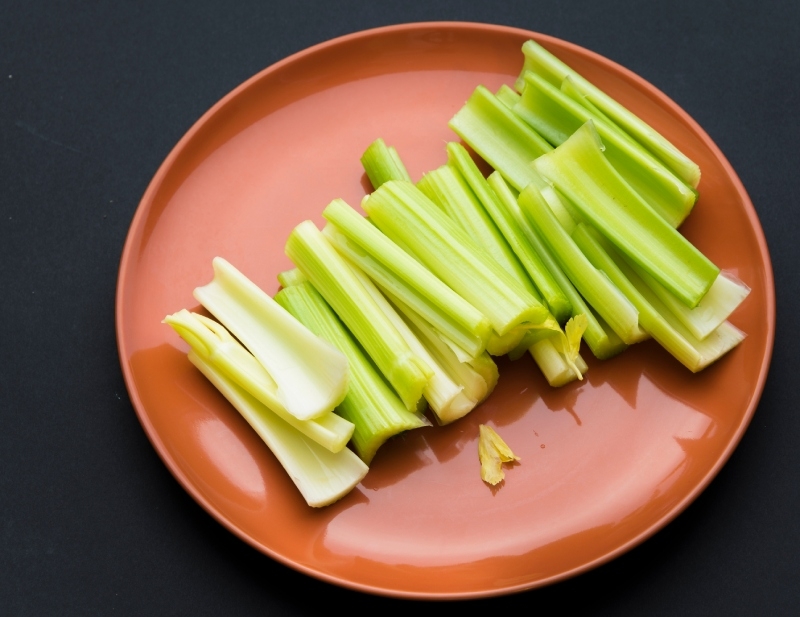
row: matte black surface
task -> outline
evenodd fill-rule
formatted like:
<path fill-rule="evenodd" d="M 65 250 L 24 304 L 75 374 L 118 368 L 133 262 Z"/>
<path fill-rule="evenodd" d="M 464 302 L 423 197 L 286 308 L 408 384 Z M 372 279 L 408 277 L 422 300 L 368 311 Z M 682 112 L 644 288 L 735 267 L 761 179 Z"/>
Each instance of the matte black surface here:
<path fill-rule="evenodd" d="M 172 147 L 203 112 L 241 82 L 286 55 L 336 36 L 376 26 L 412 21 L 457 20 L 499 23 L 550 34 L 587 47 L 630 68 L 668 94 L 704 127 L 736 169 L 754 202 L 769 242 L 776 279 L 778 331 L 771 372 L 755 419 L 727 466 L 694 504 L 656 537 L 612 563 L 567 582 L 517 595 L 473 603 L 473 608 L 499 614 L 541 613 L 616 615 L 800 615 L 800 526 L 800 411 L 798 403 L 798 240 L 800 61 L 800 2 L 581 2 L 574 0 L 511 2 L 214 2 L 43 2 L 0 2 L 0 498 L 0 614 L 307 615 L 341 604 L 352 614 L 397 608 L 428 612 L 459 609 L 430 603 L 407 604 L 344 590 L 300 575 L 249 548 L 209 517 L 174 480 L 147 440 L 129 401 L 118 363 L 114 325 L 114 294 L 119 260 L 128 225 L 148 182 Z"/>

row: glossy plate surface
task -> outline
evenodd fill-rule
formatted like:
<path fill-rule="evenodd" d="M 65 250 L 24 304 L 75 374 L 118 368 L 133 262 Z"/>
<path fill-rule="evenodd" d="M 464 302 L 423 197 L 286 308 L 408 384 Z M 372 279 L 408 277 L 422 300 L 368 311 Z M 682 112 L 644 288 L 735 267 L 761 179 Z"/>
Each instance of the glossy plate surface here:
<path fill-rule="evenodd" d="M 405 25 L 358 33 L 307 49 L 257 74 L 213 107 L 182 139 L 155 175 L 133 219 L 120 266 L 116 315 L 121 364 L 134 407 L 154 447 L 180 483 L 213 516 L 247 543 L 289 566 L 329 582 L 372 593 L 417 598 L 467 598 L 513 592 L 554 582 L 606 562 L 655 533 L 688 505 L 711 480 L 736 447 L 754 412 L 766 378 L 774 335 L 774 288 L 768 252 L 755 211 L 734 171 L 701 128 L 663 94 L 637 76 L 594 53 L 553 38 L 499 26 L 441 23 Z M 479 82 L 492 89 L 513 81 L 522 65 L 521 44 L 531 36 L 648 121 L 699 164 L 703 174 L 698 205 L 681 230 L 719 266 L 733 272 L 753 289 L 731 321 L 749 334 L 739 348 L 701 374 L 692 375 L 651 341 L 606 362 L 591 361 L 586 380 L 557 390 L 549 388 L 530 359 L 500 363 L 501 381 L 493 396 L 469 416 L 453 425 L 412 431 L 381 448 L 364 482 L 341 502 L 322 510 L 310 510 L 256 434 L 186 360 L 186 345 L 160 320 L 181 308 L 197 309 L 191 290 L 211 280 L 211 258 L 223 255 L 270 294 L 277 292 L 276 274 L 291 266 L 282 249 L 292 228 L 306 218 L 322 224 L 321 211 L 335 197 L 357 206 L 368 185 L 359 162 L 363 150 L 378 136 L 397 147 L 414 179 L 445 162 L 445 142 L 456 138 L 446 124 Z M 507 470 L 505 483 L 492 490 L 479 477 L 477 441 L 479 423 L 493 424 L 523 461 Z"/>

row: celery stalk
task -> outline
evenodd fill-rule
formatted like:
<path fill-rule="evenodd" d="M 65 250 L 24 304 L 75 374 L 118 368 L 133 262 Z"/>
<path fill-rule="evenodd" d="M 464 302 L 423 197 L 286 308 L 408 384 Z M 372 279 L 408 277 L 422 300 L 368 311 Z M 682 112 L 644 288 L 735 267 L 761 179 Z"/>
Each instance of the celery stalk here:
<path fill-rule="evenodd" d="M 381 289 L 390 291 L 414 308 L 433 326 L 473 357 L 483 352 L 490 335 L 492 326 L 482 313 L 454 291 L 429 270 L 353 209 L 341 200 L 333 200 L 322 213 L 330 223 L 322 232 L 339 252 L 366 272 Z"/>
<path fill-rule="evenodd" d="M 469 399 L 464 393 L 464 387 L 455 382 L 429 351 L 412 329 L 366 275 L 354 266 L 354 271 L 364 287 L 389 320 L 396 328 L 414 354 L 421 358 L 430 369 L 432 373 L 423 390 L 423 395 L 441 424 L 446 424 L 464 416 L 475 407 L 476 401 Z"/>
<path fill-rule="evenodd" d="M 697 338 L 683 326 L 621 256 L 593 229 L 581 224 L 575 230 L 573 238 L 596 267 L 601 268 L 625 294 L 638 309 L 642 326 L 660 344 L 672 355 L 693 372 L 701 370 L 736 346 L 744 338 L 743 333 L 726 321 L 721 324 L 702 341 Z"/>
<path fill-rule="evenodd" d="M 282 287 L 287 287 L 305 282 L 307 282 L 307 279 L 297 267 L 278 274 L 277 279 Z"/>
<path fill-rule="evenodd" d="M 544 339 L 530 346 L 529 351 L 547 380 L 549 385 L 553 387 L 561 387 L 577 379 L 588 370 L 588 366 L 579 354 L 574 362 L 578 368 L 580 375 L 565 361 L 564 356 L 556 347 L 551 339 Z"/>
<path fill-rule="evenodd" d="M 532 129 L 527 124 L 483 86 L 478 86 L 465 104 L 449 122 L 449 127 L 489 164 L 498 171 L 518 190 L 522 190 L 531 180 L 530 162 L 543 154 L 552 150 L 552 146 Z"/>
<path fill-rule="evenodd" d="M 570 78 L 574 84 L 592 104 L 596 106 L 663 162 L 690 186 L 696 188 L 700 179 L 700 168 L 665 138 L 637 116 L 581 76 L 537 43 L 529 39 L 523 46 L 522 50 L 525 58 L 524 65 L 516 84 L 517 90 L 521 91 L 524 87 L 524 76 L 527 71 L 531 71 L 550 81 L 554 86 L 559 86 L 566 77 Z"/>
<path fill-rule="evenodd" d="M 463 361 L 458 358 L 433 328 L 407 305 L 397 298 L 387 293 L 389 299 L 436 361 L 454 382 L 463 387 L 464 395 L 473 401 L 474 406 L 487 398 L 495 386 L 499 378 L 499 373 L 496 365 L 486 351 L 479 358 Z"/>
<path fill-rule="evenodd" d="M 501 204 L 495 191 L 482 174 L 473 160 L 464 147 L 451 141 L 447 146 L 449 164 L 455 167 L 461 174 L 500 231 L 533 282 L 556 320 L 562 323 L 571 315 L 572 306 L 537 253 L 527 240 L 511 214 Z"/>
<path fill-rule="evenodd" d="M 447 215 L 461 226 L 477 243 L 481 245 L 492 258 L 512 276 L 525 286 L 526 290 L 541 301 L 541 297 L 514 253 L 475 193 L 457 167 L 449 164 L 424 174 L 416 186 L 432 201 L 438 204 Z"/>
<path fill-rule="evenodd" d="M 498 196 L 500 202 L 513 217 L 552 275 L 569 300 L 572 306 L 572 316 L 583 314 L 588 318 L 588 325 L 583 337 L 595 357 L 599 359 L 607 359 L 623 351 L 626 346 L 614 332 L 604 326 L 601 320 L 596 317 L 564 273 L 559 264 L 535 228 L 530 223 L 519 207 L 517 197 L 499 173 L 495 172 L 489 176 L 488 181 Z"/>
<path fill-rule="evenodd" d="M 610 280 L 595 268 L 583 254 L 560 224 L 540 193 L 532 184 L 519 195 L 519 206 L 540 233 L 568 277 L 590 305 L 595 309 L 626 344 L 633 344 L 644 339 L 645 335 L 638 325 L 638 313 L 633 305 L 613 284 Z"/>
<path fill-rule="evenodd" d="M 188 356 L 190 361 L 198 368 L 238 411 L 267 445 L 287 472 L 309 506 L 322 507 L 337 501 L 349 492 L 364 478 L 370 468 L 347 447 L 334 454 L 307 437 L 283 420 L 216 368 L 191 350 Z"/>
<path fill-rule="evenodd" d="M 354 273 L 352 268 L 336 251 L 311 221 L 304 221 L 293 230 L 286 243 L 286 254 L 315 287 L 353 334 L 401 398 L 407 409 L 415 411 L 422 396 L 422 392 L 431 374 L 429 367 L 409 349 L 407 344 L 372 299 Z"/>
<path fill-rule="evenodd" d="M 621 136 L 619 130 L 568 97 L 559 89 L 533 73 L 526 73 L 525 85 L 520 102 L 512 109 L 554 146 L 558 146 L 587 121 L 592 119 L 605 147 L 604 154 L 623 177 L 671 226 L 678 227 L 690 212 L 697 198 L 697 193 L 642 147 L 631 140 Z"/>
<path fill-rule="evenodd" d="M 335 412 L 354 424 L 352 443 L 355 450 L 365 463 L 370 464 L 378 448 L 389 438 L 402 432 L 431 424 L 423 416 L 409 412 L 404 405 L 354 340 L 352 336 L 315 288 L 309 282 L 300 282 L 282 289 L 275 297 L 276 301 L 312 331 L 342 351 L 348 359 L 350 368 L 350 385 L 346 396 Z"/>
<path fill-rule="evenodd" d="M 690 307 L 694 307 L 708 290 L 720 270 L 676 230 L 664 221 L 625 181 L 603 155 L 601 143 L 591 119 L 555 150 L 534 161 L 533 166 L 561 192 L 565 195 L 587 221 L 610 240 L 622 252 L 637 263 Z"/>
<path fill-rule="evenodd" d="M 513 109 L 514 105 L 520 100 L 520 94 L 518 93 L 512 88 L 506 84 L 502 84 L 501 86 L 495 94 L 496 98 L 510 109 Z"/>
<path fill-rule="evenodd" d="M 383 139 L 379 138 L 368 147 L 361 158 L 361 162 L 369 179 L 375 189 L 388 180 L 401 180 L 412 181 L 395 148 L 386 145 Z"/>
<path fill-rule="evenodd" d="M 286 410 L 300 420 L 307 420 L 331 411 L 345 396 L 348 380 L 348 367 L 346 358 L 337 350 L 311 333 L 264 292 L 224 259 L 217 257 L 213 260 L 214 277 L 210 284 L 194 289 L 194 297 L 222 323 L 262 364 L 276 384 L 278 399 Z"/>
<path fill-rule="evenodd" d="M 362 205 L 376 226 L 392 239 L 398 239 L 413 251 L 414 255 L 436 275 L 489 319 L 496 333 L 502 336 L 517 326 L 526 324 L 533 326 L 544 321 L 548 314 L 547 309 L 499 266 L 461 229 L 432 203 L 412 183 L 392 181 L 384 184 L 367 198 Z"/>
<path fill-rule="evenodd" d="M 681 302 L 661 284 L 635 264 L 630 263 L 637 273 L 684 326 L 697 338 L 701 340 L 705 338 L 725 321 L 749 294 L 749 287 L 730 273 L 721 272 L 696 307 L 690 309 Z"/>
<path fill-rule="evenodd" d="M 164 322 L 172 327 L 191 347 L 194 353 L 241 387 L 286 422 L 311 439 L 333 452 L 337 452 L 346 446 L 354 431 L 354 424 L 330 411 L 312 420 L 299 420 L 288 412 L 279 398 L 277 385 L 263 366 L 220 324 L 206 317 L 184 309 L 165 318 Z"/>

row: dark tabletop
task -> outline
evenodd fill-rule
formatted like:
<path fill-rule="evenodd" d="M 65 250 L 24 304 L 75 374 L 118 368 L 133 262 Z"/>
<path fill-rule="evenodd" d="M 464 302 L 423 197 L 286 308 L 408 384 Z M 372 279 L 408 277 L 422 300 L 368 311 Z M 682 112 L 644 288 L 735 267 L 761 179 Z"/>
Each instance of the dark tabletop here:
<path fill-rule="evenodd" d="M 635 615 L 800 615 L 800 447 L 797 362 L 798 301 L 800 150 L 800 3 L 787 1 L 551 2 L 375 2 L 214 2 L 210 1 L 58 2 L 4 0 L 0 5 L 0 474 L 0 615 L 142 614 L 183 615 L 312 614 L 341 602 L 353 613 L 381 611 L 401 602 L 361 594 L 305 577 L 250 548 L 212 519 L 175 481 L 150 444 L 131 406 L 118 360 L 114 325 L 114 297 L 118 265 L 128 226 L 148 182 L 175 143 L 208 108 L 242 81 L 293 52 L 346 33 L 388 24 L 436 20 L 492 22 L 542 32 L 585 46 L 626 66 L 660 88 L 699 122 L 728 158 L 751 196 L 771 250 L 777 290 L 777 333 L 771 370 L 754 420 L 731 459 L 699 499 L 660 533 L 615 561 L 564 583 L 512 596 L 474 602 L 474 608 L 498 614 L 530 614 L 552 609 L 560 614 Z M 427 602 L 399 607 L 433 612 L 448 607 Z"/>

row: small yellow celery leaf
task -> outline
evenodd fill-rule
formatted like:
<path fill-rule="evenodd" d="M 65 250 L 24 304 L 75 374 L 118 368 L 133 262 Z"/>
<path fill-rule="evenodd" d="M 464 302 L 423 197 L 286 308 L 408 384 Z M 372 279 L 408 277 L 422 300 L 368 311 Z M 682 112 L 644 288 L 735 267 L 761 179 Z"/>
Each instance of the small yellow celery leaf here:
<path fill-rule="evenodd" d="M 565 356 L 565 360 L 577 375 L 579 380 L 583 379 L 582 375 L 575 363 L 579 353 L 581 339 L 588 325 L 588 320 L 585 314 L 578 314 L 569 319 L 564 328 L 564 333 L 556 338 L 558 342 L 556 345 L 560 352 Z"/>
<path fill-rule="evenodd" d="M 495 485 L 504 479 L 504 473 L 502 469 L 502 463 L 507 462 L 518 461 L 521 459 L 515 455 L 493 428 L 483 424 L 478 427 L 480 432 L 479 437 L 478 452 L 481 465 L 481 479 L 491 485 Z"/>

